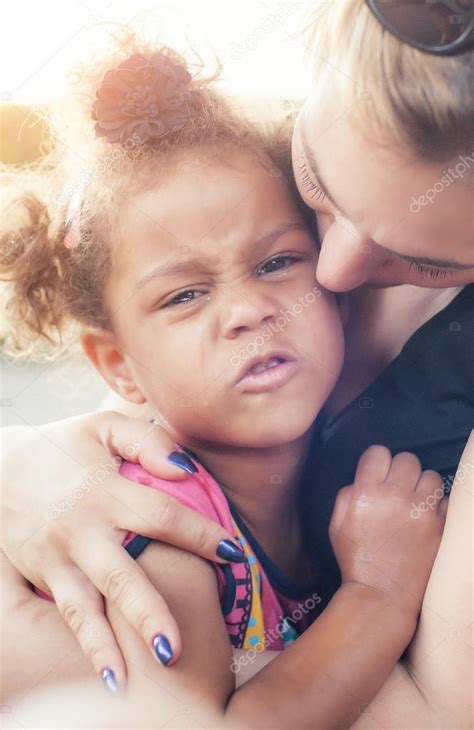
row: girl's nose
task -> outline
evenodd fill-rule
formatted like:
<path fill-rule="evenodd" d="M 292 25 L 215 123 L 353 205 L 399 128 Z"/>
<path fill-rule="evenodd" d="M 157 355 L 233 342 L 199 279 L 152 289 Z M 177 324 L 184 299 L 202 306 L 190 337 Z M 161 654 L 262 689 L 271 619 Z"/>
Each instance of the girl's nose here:
<path fill-rule="evenodd" d="M 278 316 L 280 309 L 274 297 L 270 297 L 267 292 L 265 295 L 235 289 L 228 292 L 221 304 L 220 323 L 222 336 L 228 339 L 234 339 L 244 332 L 259 331 L 269 322 Z"/>
<path fill-rule="evenodd" d="M 375 269 L 379 264 L 374 247 L 369 238 L 365 239 L 351 229 L 350 224 L 334 220 L 322 237 L 321 248 L 316 273 L 319 283 L 327 289 L 336 292 L 342 292 L 352 290 L 370 279 Z"/>

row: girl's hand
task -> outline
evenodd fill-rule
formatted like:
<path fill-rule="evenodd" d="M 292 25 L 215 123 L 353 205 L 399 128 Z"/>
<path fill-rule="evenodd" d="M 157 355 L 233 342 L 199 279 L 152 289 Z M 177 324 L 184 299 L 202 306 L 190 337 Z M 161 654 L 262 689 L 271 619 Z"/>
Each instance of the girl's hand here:
<path fill-rule="evenodd" d="M 435 471 L 422 471 L 417 457 L 409 453 L 401 453 L 393 457 L 384 446 L 372 446 L 365 451 L 359 461 L 353 485 L 343 488 L 338 495 L 330 525 L 330 537 L 340 567 L 343 583 L 360 583 L 384 592 L 391 601 L 399 605 L 409 621 L 416 623 L 431 570 L 441 540 L 447 508 L 447 499 L 443 497 L 442 479 Z"/>
<path fill-rule="evenodd" d="M 25 578 L 54 597 L 60 612 L 98 673 L 105 667 L 114 667 L 119 685 L 125 678 L 125 665 L 109 622 L 104 613 L 104 595 L 108 598 L 148 644 L 151 634 L 162 633 L 180 643 L 177 625 L 167 606 L 143 571 L 121 546 L 122 539 L 131 531 L 175 545 L 210 560 L 222 562 L 215 554 L 220 541 L 233 539 L 224 529 L 158 491 L 129 481 L 118 474 L 119 456 L 138 463 L 157 476 L 167 479 L 186 478 L 187 472 L 171 463 L 167 456 L 180 450 L 167 433 L 158 426 L 111 411 L 106 411 L 72 418 L 35 428 L 7 428 L 2 431 L 4 439 L 2 474 L 2 547 L 11 562 Z"/>

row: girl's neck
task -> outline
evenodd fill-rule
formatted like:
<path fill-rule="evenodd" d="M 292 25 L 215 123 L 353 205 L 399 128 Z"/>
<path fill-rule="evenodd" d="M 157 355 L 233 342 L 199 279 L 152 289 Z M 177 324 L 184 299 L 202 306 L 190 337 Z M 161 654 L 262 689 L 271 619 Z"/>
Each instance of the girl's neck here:
<path fill-rule="evenodd" d="M 300 481 L 310 442 L 312 429 L 293 442 L 265 449 L 241 449 L 194 445 L 190 446 L 206 469 L 211 473 L 265 552 L 278 567 L 291 578 L 298 579 L 307 573 L 307 565 L 302 565 L 303 553 L 299 522 L 298 495 Z"/>

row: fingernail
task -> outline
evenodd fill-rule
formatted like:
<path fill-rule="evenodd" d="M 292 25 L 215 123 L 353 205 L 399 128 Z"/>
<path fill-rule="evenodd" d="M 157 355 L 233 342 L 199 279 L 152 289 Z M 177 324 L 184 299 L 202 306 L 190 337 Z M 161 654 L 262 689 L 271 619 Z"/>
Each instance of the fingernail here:
<path fill-rule="evenodd" d="M 190 474 L 194 474 L 198 472 L 197 468 L 191 459 L 184 453 L 174 451 L 169 454 L 168 459 L 171 463 L 181 468 Z"/>
<path fill-rule="evenodd" d="M 225 560 L 236 563 L 246 562 L 246 557 L 243 551 L 238 547 L 230 540 L 226 539 L 219 542 L 217 548 L 216 552 L 217 556 Z"/>
<path fill-rule="evenodd" d="M 161 634 L 157 634 L 153 640 L 153 646 L 155 654 L 159 661 L 166 667 L 173 658 L 173 653 L 171 647 L 167 638 Z"/>
<path fill-rule="evenodd" d="M 112 693 L 117 693 L 119 688 L 116 679 L 115 675 L 112 669 L 107 667 L 103 670 L 101 675 L 103 683 L 108 690 Z"/>

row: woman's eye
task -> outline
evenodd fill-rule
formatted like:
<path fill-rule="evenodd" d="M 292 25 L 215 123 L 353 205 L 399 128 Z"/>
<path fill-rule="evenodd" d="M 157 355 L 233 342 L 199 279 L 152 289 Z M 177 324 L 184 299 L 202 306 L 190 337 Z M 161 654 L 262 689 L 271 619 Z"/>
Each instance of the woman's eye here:
<path fill-rule="evenodd" d="M 409 262 L 409 268 L 410 270 L 414 268 L 421 277 L 425 277 L 433 279 L 443 278 L 453 273 L 453 272 L 447 269 L 443 269 L 419 264 L 416 262 Z"/>
<path fill-rule="evenodd" d="M 174 297 L 164 305 L 165 308 L 180 304 L 187 303 L 194 301 L 197 297 L 193 295 L 199 295 L 204 293 L 194 290 L 187 290 L 182 292 L 181 292 Z"/>
<path fill-rule="evenodd" d="M 259 268 L 257 272 L 260 276 L 261 273 L 270 273 L 284 269 L 301 259 L 294 256 L 278 256 L 271 259 L 264 264 Z"/>
<path fill-rule="evenodd" d="M 297 160 L 297 169 L 299 173 L 299 179 L 303 188 L 309 197 L 319 202 L 322 202 L 326 196 L 325 192 L 313 181 L 309 174 L 309 173 L 304 156 L 300 154 Z"/>

